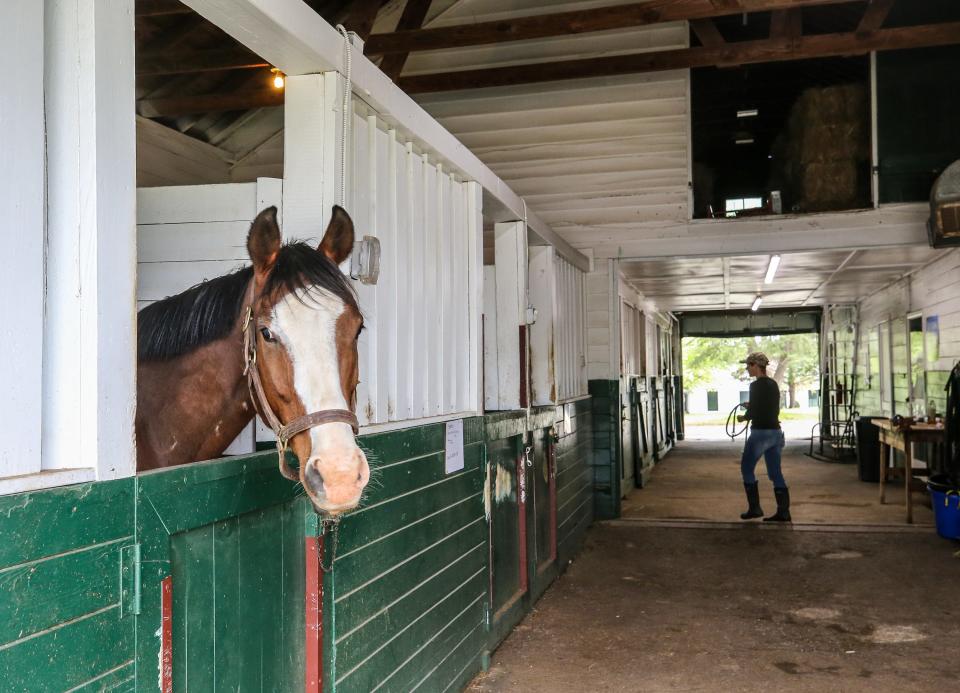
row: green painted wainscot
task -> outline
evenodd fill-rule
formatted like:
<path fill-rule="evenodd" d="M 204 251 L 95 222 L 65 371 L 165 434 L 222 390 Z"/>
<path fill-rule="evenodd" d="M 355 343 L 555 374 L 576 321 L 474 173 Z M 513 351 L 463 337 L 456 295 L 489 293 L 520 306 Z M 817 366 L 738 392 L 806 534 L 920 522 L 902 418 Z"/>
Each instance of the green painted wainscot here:
<path fill-rule="evenodd" d="M 593 517 L 592 410 L 590 398 L 553 408 L 464 419 L 464 469 L 447 475 L 444 468 L 445 423 L 361 437 L 374 471 L 362 508 L 343 519 L 336 535 L 325 534 L 299 488 L 278 475 L 273 451 L 148 473 L 129 479 L 0 497 L 0 678 L 2 691 L 218 691 L 225 690 L 426 691 L 459 690 L 481 669 L 490 653 L 574 556 Z M 318 568 L 331 560 L 335 556 L 330 573 Z"/>

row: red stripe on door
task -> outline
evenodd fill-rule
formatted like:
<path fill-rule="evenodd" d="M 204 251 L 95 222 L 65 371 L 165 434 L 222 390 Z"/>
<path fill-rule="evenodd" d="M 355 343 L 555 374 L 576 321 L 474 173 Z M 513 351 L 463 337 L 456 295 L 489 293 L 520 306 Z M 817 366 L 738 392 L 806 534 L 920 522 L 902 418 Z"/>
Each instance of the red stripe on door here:
<path fill-rule="evenodd" d="M 322 578 L 320 570 L 320 563 L 322 556 L 322 538 L 308 536 L 304 538 L 306 543 L 305 552 L 305 584 L 305 650 L 306 654 L 305 679 L 305 693 L 321 693 L 323 676 L 322 665 Z"/>
<path fill-rule="evenodd" d="M 172 609 L 173 605 L 172 584 L 172 576 L 168 576 L 161 581 L 161 667 L 160 678 L 162 693 L 172 693 L 173 689 L 172 680 L 173 676 L 172 667 Z"/>

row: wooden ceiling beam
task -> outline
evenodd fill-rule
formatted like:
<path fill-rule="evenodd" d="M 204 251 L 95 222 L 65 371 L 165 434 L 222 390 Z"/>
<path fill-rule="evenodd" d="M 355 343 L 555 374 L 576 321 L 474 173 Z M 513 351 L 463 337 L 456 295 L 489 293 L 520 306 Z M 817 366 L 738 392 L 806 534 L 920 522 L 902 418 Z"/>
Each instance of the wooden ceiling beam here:
<path fill-rule="evenodd" d="M 401 31 L 371 35 L 365 46 L 365 54 L 373 55 L 453 48 L 568 35 L 685 20 L 702 19 L 736 14 L 842 3 L 850 0 L 693 0 L 649 0 L 646 2 L 463 25 Z"/>
<path fill-rule="evenodd" d="M 770 39 L 789 40 L 799 38 L 802 33 L 802 18 L 800 9 L 794 9 L 790 10 L 777 10 L 771 13 L 770 35 Z"/>
<path fill-rule="evenodd" d="M 862 55 L 869 52 L 956 44 L 960 42 L 960 22 L 877 30 L 868 36 L 844 33 L 802 36 L 792 40 L 763 40 L 728 43 L 719 48 L 704 47 L 522 65 L 498 68 L 418 75 L 399 79 L 398 84 L 406 93 L 423 93 L 627 74 L 721 65 L 766 63 L 838 56 Z"/>
<path fill-rule="evenodd" d="M 893 5 L 895 0 L 871 0 L 866 9 L 856 30 L 856 34 L 861 36 L 870 34 L 880 29 L 887 17 Z"/>
<path fill-rule="evenodd" d="M 377 15 L 381 6 L 383 0 L 354 0 L 348 5 L 346 15 L 342 21 L 343 26 L 349 31 L 357 33 L 362 40 L 366 41 L 369 37 L 371 32 Z"/>
<path fill-rule="evenodd" d="M 136 0 L 134 12 L 136 17 L 149 17 L 192 13 L 192 9 L 184 5 L 177 0 Z"/>
<path fill-rule="evenodd" d="M 711 48 L 719 47 L 727 43 L 711 18 L 690 20 L 690 27 L 694 32 L 703 46 Z"/>
<path fill-rule="evenodd" d="M 397 30 L 416 30 L 421 28 L 424 22 L 432 0 L 407 0 L 397 26 Z M 385 54 L 379 66 L 384 73 L 394 81 L 401 73 L 408 57 L 408 52 Z"/>
<path fill-rule="evenodd" d="M 231 48 L 202 51 L 193 51 L 177 53 L 162 52 L 149 54 L 145 53 L 136 55 L 136 73 L 138 77 L 146 76 L 169 75 L 270 67 L 262 58 L 243 48 Z"/>
<path fill-rule="evenodd" d="M 137 110 L 140 115 L 148 118 L 167 117 L 176 117 L 189 114 L 234 111 L 242 111 L 258 108 L 281 106 L 284 102 L 284 93 L 282 89 L 264 88 L 202 95 L 144 99 L 137 102 Z"/>

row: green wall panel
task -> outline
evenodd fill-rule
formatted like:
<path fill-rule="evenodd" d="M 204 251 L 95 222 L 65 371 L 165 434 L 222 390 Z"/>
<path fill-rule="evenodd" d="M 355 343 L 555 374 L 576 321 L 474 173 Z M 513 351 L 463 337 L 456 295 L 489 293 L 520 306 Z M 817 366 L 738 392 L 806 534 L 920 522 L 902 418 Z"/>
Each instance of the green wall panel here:
<path fill-rule="evenodd" d="M 0 544 L 0 690 L 154 691 L 159 678 L 160 581 L 171 576 L 173 587 L 173 670 L 175 690 L 302 689 L 304 666 L 304 541 L 316 532 L 315 517 L 300 489 L 277 474 L 275 453 L 271 451 L 154 472 L 134 478 L 0 498 L 0 517 L 5 517 Z M 340 526 L 334 571 L 324 576 L 324 687 L 339 691 L 460 689 L 479 669 L 483 653 L 489 646 L 491 526 L 494 545 L 494 573 L 504 590 L 518 593 L 520 574 L 515 464 L 530 426 L 535 444 L 534 467 L 528 470 L 528 573 L 545 588 L 557 573 L 551 561 L 547 451 L 553 423 L 562 419 L 555 450 L 559 556 L 571 557 L 594 513 L 593 404 L 587 399 L 560 407 L 464 420 L 465 469 L 448 475 L 444 471 L 444 423 L 367 436 L 359 440 L 371 460 L 372 480 L 360 510 L 345 517 Z M 512 489 L 490 508 L 493 524 L 488 523 L 484 492 L 489 466 L 502 465 L 513 474 Z M 512 604 L 511 625 L 529 609 L 530 598 Z M 141 561 L 140 590 L 134 590 L 134 557 L 138 548 Z"/>
<path fill-rule="evenodd" d="M 597 519 L 610 519 L 619 517 L 621 492 L 620 485 L 621 445 L 619 380 L 590 380 L 589 391 L 592 397 L 592 418 L 593 446 L 592 465 L 594 469 L 594 510 Z"/>
<path fill-rule="evenodd" d="M 464 469 L 447 475 L 444 467 L 445 423 L 362 437 L 360 441 L 371 463 L 371 485 L 360 509 L 342 519 L 333 571 L 324 577 L 325 689 L 339 691 L 373 691 L 443 690 L 459 676 L 472 676 L 479 668 L 479 656 L 485 645 L 483 623 L 487 600 L 487 560 L 489 549 L 483 497 L 485 473 L 484 421 L 480 416 L 464 420 Z"/>
<path fill-rule="evenodd" d="M 134 539 L 133 479 L 94 483 L 0 497 L 0 645 L 0 691 L 63 690 L 110 678 L 111 673 L 131 664 L 134 656 L 133 639 L 134 620 L 126 600 L 129 573 L 123 571 L 121 555 Z"/>

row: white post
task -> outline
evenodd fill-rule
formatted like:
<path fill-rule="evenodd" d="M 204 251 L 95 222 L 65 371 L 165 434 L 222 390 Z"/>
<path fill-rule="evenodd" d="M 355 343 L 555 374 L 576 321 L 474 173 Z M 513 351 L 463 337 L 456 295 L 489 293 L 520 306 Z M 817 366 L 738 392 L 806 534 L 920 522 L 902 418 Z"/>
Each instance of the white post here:
<path fill-rule="evenodd" d="M 485 269 L 483 265 L 483 244 L 482 189 L 478 183 L 470 181 L 465 184 L 467 216 L 467 233 L 469 272 L 469 328 L 470 332 L 469 349 L 469 392 L 468 407 L 480 412 L 484 410 L 484 395 L 481 376 L 484 366 L 483 353 L 485 337 L 484 323 L 485 301 Z"/>
<path fill-rule="evenodd" d="M 495 224 L 495 267 L 496 273 L 499 410 L 513 410 L 521 408 L 521 393 L 525 355 L 521 355 L 520 328 L 526 324 L 526 314 L 527 241 L 526 226 L 522 220 Z"/>
<path fill-rule="evenodd" d="M 100 480 L 129 476 L 135 472 L 134 428 L 136 353 L 135 324 L 136 248 L 134 42 L 133 0 L 99 0 L 73 3 L 47 3 L 46 48 L 48 187 L 48 253 L 44 356 L 43 469 L 94 468 Z"/>
<path fill-rule="evenodd" d="M 42 370 L 44 263 L 44 155 L 43 88 L 44 6 L 36 0 L 7 0 L 0 10 L 0 39 L 8 52 L 8 73 L 12 78 L 0 94 L 0 158 L 4 163 L 0 178 L 0 203 L 5 212 L 4 233 L 5 268 L 0 277 L 0 378 L 5 393 L 0 399 L 0 416 L 5 432 L 0 443 L 0 477 L 28 474 L 40 470 L 41 440 L 41 387 Z"/>
<path fill-rule="evenodd" d="M 530 249 L 529 271 L 530 287 L 530 302 L 537 310 L 537 321 L 529 329 L 530 359 L 531 404 L 536 406 L 555 404 L 558 400 L 558 380 L 557 373 L 559 344 L 557 342 L 557 280 L 555 268 L 555 252 L 552 246 L 535 246 Z"/>
<path fill-rule="evenodd" d="M 336 72 L 287 77 L 285 85 L 284 180 L 283 185 L 284 237 L 319 242 L 330 217 L 331 209 L 336 200 L 340 161 L 339 136 L 343 79 Z"/>

